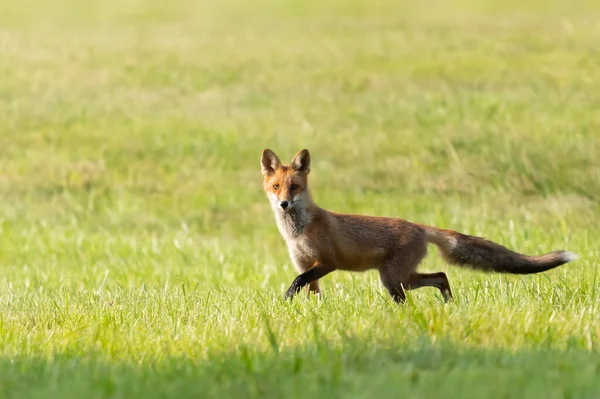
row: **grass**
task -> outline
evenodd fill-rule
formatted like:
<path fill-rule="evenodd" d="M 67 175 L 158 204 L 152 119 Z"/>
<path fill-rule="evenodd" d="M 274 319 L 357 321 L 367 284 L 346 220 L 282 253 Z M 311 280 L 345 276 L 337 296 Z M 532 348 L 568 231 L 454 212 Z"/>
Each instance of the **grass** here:
<path fill-rule="evenodd" d="M 599 6 L 594 2 L 478 2 L 308 1 L 210 2 L 135 0 L 78 2 L 71 0 L 40 2 L 7 0 L 0 9 L 0 396 L 36 398 L 233 397 L 467 397 L 591 398 L 600 396 L 598 238 L 600 210 L 600 112 Z M 259 162 L 262 148 L 270 147 L 286 160 L 305 146 L 313 153 L 311 184 L 316 202 L 330 210 L 398 217 L 483 236 L 527 254 L 565 248 L 581 255 L 576 263 L 536 276 L 485 275 L 446 266 L 433 248 L 422 270 L 447 272 L 457 301 L 445 306 L 434 288 L 410 292 L 407 305 L 393 305 L 374 272 L 361 274 L 335 273 L 322 280 L 323 301 L 301 297 L 288 304 L 281 297 L 295 275 L 262 189 Z"/>

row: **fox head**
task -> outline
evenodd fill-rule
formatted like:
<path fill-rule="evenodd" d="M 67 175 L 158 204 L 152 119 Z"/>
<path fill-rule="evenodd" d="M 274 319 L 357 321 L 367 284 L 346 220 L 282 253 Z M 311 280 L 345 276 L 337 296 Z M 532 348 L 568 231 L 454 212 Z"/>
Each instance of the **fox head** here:
<path fill-rule="evenodd" d="M 310 200 L 307 177 L 310 172 L 310 154 L 308 150 L 304 149 L 298 152 L 293 158 L 290 164 L 282 164 L 277 155 L 271 149 L 264 149 L 262 153 L 261 162 L 261 172 L 264 178 L 263 185 L 273 209 L 276 211 L 288 212 L 299 207 L 305 207 Z"/>

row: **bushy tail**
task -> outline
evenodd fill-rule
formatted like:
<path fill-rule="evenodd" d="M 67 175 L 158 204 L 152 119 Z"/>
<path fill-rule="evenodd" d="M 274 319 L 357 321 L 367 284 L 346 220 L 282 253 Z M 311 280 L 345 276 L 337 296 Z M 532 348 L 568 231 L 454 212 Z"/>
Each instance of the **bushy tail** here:
<path fill-rule="evenodd" d="M 503 246 L 483 238 L 467 235 L 449 230 L 445 230 L 427 226 L 422 226 L 425 230 L 428 241 L 437 245 L 446 261 L 453 265 L 466 266 L 480 271 L 519 274 L 532 274 L 546 271 L 577 259 L 577 255 L 571 252 L 563 251 L 555 251 L 539 256 L 528 256 L 514 252 Z"/>

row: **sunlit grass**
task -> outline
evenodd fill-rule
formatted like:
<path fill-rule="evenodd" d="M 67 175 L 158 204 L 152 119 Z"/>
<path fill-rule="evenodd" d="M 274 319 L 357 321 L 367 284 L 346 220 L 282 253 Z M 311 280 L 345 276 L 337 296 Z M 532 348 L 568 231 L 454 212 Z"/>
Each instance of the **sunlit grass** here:
<path fill-rule="evenodd" d="M 74 397 L 299 397 L 599 397 L 598 244 L 600 90 L 598 6 L 593 3 L 479 3 L 466 0 L 451 3 L 341 2 L 209 2 L 131 0 L 83 3 L 59 0 L 41 3 L 9 1 L 0 6 L 0 242 L 0 393 L 7 397 L 51 398 Z M 270 147 L 286 160 L 302 147 L 312 153 L 311 188 L 318 204 L 335 211 L 398 217 L 485 237 L 530 255 L 563 248 L 580 254 L 580 260 L 544 274 L 532 276 L 487 275 L 446 266 L 433 247 L 422 270 L 447 272 L 456 300 L 446 306 L 434 288 L 410 292 L 407 305 L 394 305 L 374 273 L 333 273 L 322 280 L 322 300 L 301 295 L 291 304 L 282 298 L 295 273 L 262 190 L 259 160 L 264 147 Z"/>

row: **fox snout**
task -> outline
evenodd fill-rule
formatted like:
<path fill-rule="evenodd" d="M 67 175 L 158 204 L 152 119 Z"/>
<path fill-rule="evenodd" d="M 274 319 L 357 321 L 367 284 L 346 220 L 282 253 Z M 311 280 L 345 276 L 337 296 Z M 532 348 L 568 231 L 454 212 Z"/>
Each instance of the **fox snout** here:
<path fill-rule="evenodd" d="M 274 210 L 277 210 L 286 212 L 293 208 L 294 204 L 294 199 L 288 196 L 278 196 L 273 193 L 268 193 L 269 199 Z"/>
<path fill-rule="evenodd" d="M 285 212 L 289 211 L 294 207 L 295 203 L 292 199 L 282 199 L 284 200 L 279 200 L 277 201 L 277 205 L 280 209 L 281 210 Z"/>

